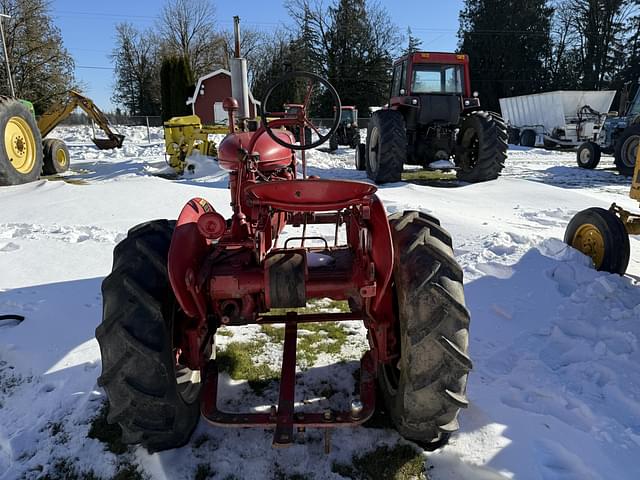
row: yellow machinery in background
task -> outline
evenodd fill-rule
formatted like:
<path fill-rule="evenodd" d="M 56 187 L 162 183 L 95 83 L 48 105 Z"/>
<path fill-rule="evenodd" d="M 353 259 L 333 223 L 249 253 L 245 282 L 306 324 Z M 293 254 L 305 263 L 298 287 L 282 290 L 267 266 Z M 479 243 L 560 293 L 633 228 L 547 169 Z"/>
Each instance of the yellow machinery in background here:
<path fill-rule="evenodd" d="M 594 207 L 581 211 L 572 218 L 567 227 L 564 238 L 565 242 L 592 258 L 596 269 L 622 275 L 626 272 L 630 256 L 630 248 L 629 235 L 640 235 L 640 214 L 631 212 L 613 203 L 609 209 Z M 630 193 L 631 198 L 640 201 L 640 147 L 636 147 L 635 158 L 636 158 Z"/>
<path fill-rule="evenodd" d="M 184 172 L 186 164 L 186 159 L 196 150 L 202 155 L 213 157 L 217 156 L 216 144 L 212 136 L 216 134 L 225 134 L 229 131 L 228 127 L 216 126 L 203 126 L 200 119 L 196 114 L 191 116 L 173 117 L 164 123 L 164 132 L 166 153 L 169 157 L 169 164 L 179 175 Z"/>
<path fill-rule="evenodd" d="M 44 139 L 56 126 L 67 118 L 76 108 L 80 108 L 103 130 L 107 137 L 106 139 L 98 138 L 91 139 L 97 147 L 102 150 L 106 149 L 121 148 L 125 137 L 113 131 L 107 118 L 101 110 L 96 106 L 92 100 L 73 90 L 70 90 L 65 101 L 51 108 L 39 117 L 37 124 L 41 134 Z"/>

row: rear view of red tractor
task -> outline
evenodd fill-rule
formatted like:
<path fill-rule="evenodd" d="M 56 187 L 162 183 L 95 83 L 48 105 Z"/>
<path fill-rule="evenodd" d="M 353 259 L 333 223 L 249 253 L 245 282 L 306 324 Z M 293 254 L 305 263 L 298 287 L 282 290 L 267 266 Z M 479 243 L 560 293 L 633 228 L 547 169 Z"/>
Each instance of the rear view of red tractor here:
<path fill-rule="evenodd" d="M 457 179 L 468 182 L 480 182 L 495 179 L 499 176 L 506 158 L 508 133 L 504 121 L 497 113 L 480 110 L 480 100 L 471 91 L 468 56 L 462 54 L 421 52 L 405 56 L 395 62 L 388 108 L 374 112 L 369 122 L 364 161 L 368 177 L 379 184 L 400 181 L 404 163 L 430 168 L 442 168 L 439 163 L 449 164 L 456 169 Z M 356 166 L 360 168 L 361 160 L 356 156 Z"/>
<path fill-rule="evenodd" d="M 106 391 L 110 405 L 108 419 L 122 426 L 124 442 L 141 444 L 153 451 L 185 445 L 201 416 L 217 426 L 275 428 L 274 446 L 291 445 L 297 427 L 331 428 L 360 425 L 372 416 L 376 406 L 376 379 L 384 407 L 400 434 L 428 448 L 440 445 L 458 427 L 458 409 L 467 406 L 466 385 L 471 362 L 467 354 L 469 315 L 464 303 L 462 271 L 454 259 L 451 238 L 434 217 L 415 211 L 388 216 L 372 184 L 307 178 L 304 151 L 328 140 L 338 126 L 341 104 L 335 89 L 326 80 L 309 73 L 290 73 L 271 87 L 264 98 L 262 124 L 256 132 L 231 132 L 219 146 L 219 164 L 229 171 L 233 217 L 225 220 L 205 198 L 189 200 L 176 221 L 156 220 L 134 227 L 114 251 L 113 271 L 103 282 L 104 317 L 96 332 L 102 355 L 102 372 L 98 382 Z M 333 410 L 313 413 L 296 411 L 295 397 L 297 328 L 300 323 L 362 320 L 368 330 L 369 349 L 362 358 L 357 393 L 349 404 Z M 218 326 L 285 324 L 284 346 L 278 405 L 264 411 L 229 413 L 217 408 L 218 372 L 215 357 L 215 339 Z M 267 110 L 273 91 L 294 80 L 304 84 L 304 98 L 296 117 Z M 265 315 L 272 308 L 294 310 L 315 297 L 349 301 L 350 312 L 305 314 Z M 336 106 L 333 127 L 323 136 L 309 120 L 309 107 L 315 94 L 331 95 Z M 311 128 L 319 137 L 314 144 L 296 143 L 291 133 L 283 128 Z M 337 233 L 334 239 L 305 236 L 308 225 L 324 225 Z M 301 236 L 284 238 L 284 227 L 300 227 Z M 235 101 L 229 98 L 225 103 L 233 130 Z M 301 151 L 302 172 L 298 172 L 296 151 Z M 346 243 L 340 244 L 338 230 L 346 235 Z"/>

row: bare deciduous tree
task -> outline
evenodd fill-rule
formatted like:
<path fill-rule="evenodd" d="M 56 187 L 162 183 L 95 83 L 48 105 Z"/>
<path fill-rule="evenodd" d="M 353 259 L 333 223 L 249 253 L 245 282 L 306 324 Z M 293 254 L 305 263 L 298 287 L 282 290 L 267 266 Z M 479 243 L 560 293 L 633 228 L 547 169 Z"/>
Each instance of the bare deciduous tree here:
<path fill-rule="evenodd" d="M 183 56 L 188 59 L 192 70 L 197 77 L 209 72 L 213 67 L 222 63 L 224 58 L 224 42 L 220 35 L 215 31 L 215 8 L 212 2 L 208 0 L 167 0 L 161 10 L 158 22 L 158 28 L 162 42 L 163 49 L 169 54 Z"/>

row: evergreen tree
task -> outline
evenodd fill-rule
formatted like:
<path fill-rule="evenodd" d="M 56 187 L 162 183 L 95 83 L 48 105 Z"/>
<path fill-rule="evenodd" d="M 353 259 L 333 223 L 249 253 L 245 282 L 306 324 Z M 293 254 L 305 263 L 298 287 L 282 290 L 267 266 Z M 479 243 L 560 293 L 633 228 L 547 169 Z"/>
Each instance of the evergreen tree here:
<path fill-rule="evenodd" d="M 465 6 L 460 15 L 459 47 L 460 51 L 469 55 L 472 87 L 479 92 L 484 106 L 493 110 L 498 109 L 498 98 L 544 91 L 549 83 L 549 77 L 545 62 L 549 52 L 552 8 L 547 5 L 547 0 L 466 0 Z M 505 12 L 518 12 L 512 15 Z"/>
<path fill-rule="evenodd" d="M 403 51 L 403 55 L 411 54 L 419 51 L 422 44 L 421 40 L 413 35 L 410 26 L 407 29 L 407 39 L 408 37 L 407 46 Z"/>
<path fill-rule="evenodd" d="M 41 114 L 54 104 L 64 99 L 68 90 L 74 87 L 74 63 L 71 56 L 64 47 L 60 30 L 54 25 L 50 12 L 50 2 L 43 0 L 0 0 L 0 11 L 10 16 L 10 19 L 2 19 L 4 27 L 10 66 L 15 87 L 16 96 L 33 102 L 37 114 Z M 11 95 L 5 64 L 0 69 L 0 94 Z"/>
<path fill-rule="evenodd" d="M 164 122 L 173 117 L 188 115 L 192 113 L 186 102 L 189 96 L 193 95 L 194 81 L 193 76 L 187 58 L 180 56 L 174 56 L 163 59 L 160 76 L 161 80 L 162 122 Z"/>

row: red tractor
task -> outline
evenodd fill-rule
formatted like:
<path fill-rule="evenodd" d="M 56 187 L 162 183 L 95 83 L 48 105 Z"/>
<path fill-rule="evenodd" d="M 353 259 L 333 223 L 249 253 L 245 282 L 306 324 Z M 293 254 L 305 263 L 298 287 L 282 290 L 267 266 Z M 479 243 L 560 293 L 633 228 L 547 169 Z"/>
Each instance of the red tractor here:
<path fill-rule="evenodd" d="M 394 63 L 390 98 L 388 107 L 374 112 L 369 123 L 365 150 L 356 152 L 356 167 L 366 169 L 368 177 L 379 184 L 400 181 L 404 163 L 420 165 L 426 168 L 441 168 L 438 164 L 443 162 L 455 168 L 459 180 L 470 182 L 481 182 L 497 178 L 503 168 L 506 158 L 508 134 L 504 120 L 496 113 L 481 110 L 477 93 L 471 93 L 468 56 L 462 54 L 421 52 L 404 56 Z"/>
<path fill-rule="evenodd" d="M 269 88 L 263 103 L 262 124 L 255 132 L 230 132 L 219 146 L 219 164 L 229 172 L 232 216 L 227 220 L 204 198 L 194 198 L 185 205 L 177 220 L 156 220 L 133 227 L 114 251 L 113 272 L 103 281 L 103 319 L 96 332 L 102 355 L 102 373 L 98 380 L 109 400 L 108 420 L 122 426 L 124 442 L 141 444 L 151 451 L 179 447 L 188 441 L 201 415 L 216 426 L 275 428 L 273 446 L 291 445 L 296 429 L 348 427 L 363 424 L 376 408 L 376 380 L 382 405 L 400 434 L 428 448 L 441 445 L 458 426 L 459 409 L 467 406 L 466 385 L 471 363 L 468 353 L 469 314 L 464 301 L 462 271 L 453 256 L 451 237 L 434 217 L 415 211 L 387 215 L 373 185 L 363 182 L 320 179 L 306 176 L 304 151 L 328 140 L 339 124 L 340 101 L 334 87 L 315 74 L 291 72 Z M 297 328 L 300 323 L 363 320 L 370 347 L 361 360 L 358 392 L 344 408 L 312 413 L 295 410 Z M 215 358 L 216 330 L 221 326 L 264 325 L 279 323 L 286 325 L 278 405 L 265 412 L 231 413 L 218 409 L 218 369 Z M 294 78 L 309 83 L 297 117 L 267 111 L 273 90 Z M 315 88 L 332 96 L 337 112 L 331 129 L 323 136 L 308 119 L 308 107 Z M 298 314 L 293 311 L 315 297 L 349 301 L 350 312 Z M 314 144 L 297 143 L 286 127 L 311 128 L 319 137 Z M 335 240 L 305 235 L 308 225 L 324 225 L 336 232 Z M 228 98 L 224 104 L 232 131 L 237 101 Z M 285 225 L 301 229 L 299 237 L 282 238 Z M 265 315 L 272 308 L 291 309 L 285 315 Z M 302 172 L 298 172 L 296 151 L 301 151 Z M 338 230 L 346 235 L 346 243 L 340 244 Z"/>

